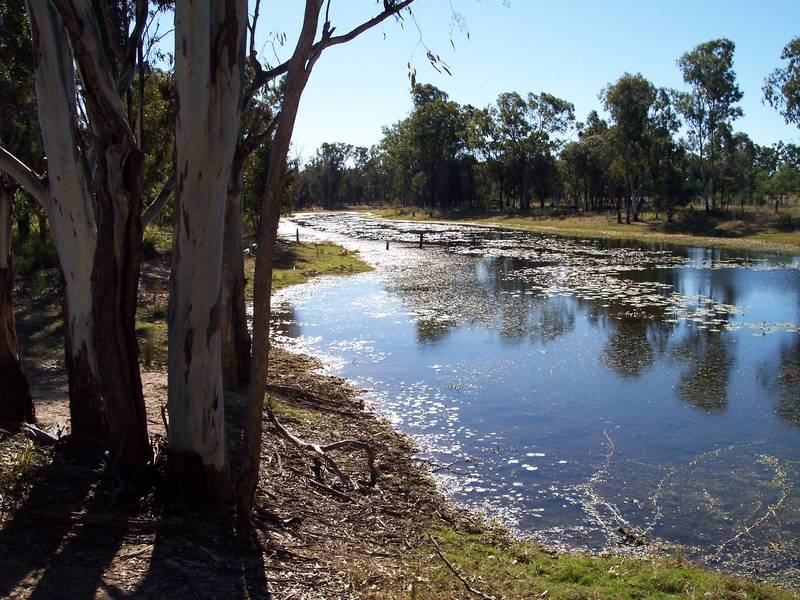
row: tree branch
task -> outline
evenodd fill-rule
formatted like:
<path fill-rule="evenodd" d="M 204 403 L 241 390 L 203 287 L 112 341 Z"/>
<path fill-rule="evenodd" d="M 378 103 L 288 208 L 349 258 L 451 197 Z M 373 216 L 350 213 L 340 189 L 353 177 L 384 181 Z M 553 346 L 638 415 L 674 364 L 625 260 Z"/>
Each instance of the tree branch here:
<path fill-rule="evenodd" d="M 151 224 L 166 205 L 174 190 L 176 183 L 174 169 L 170 176 L 164 184 L 161 190 L 153 202 L 147 206 L 142 216 L 141 220 L 143 228 Z"/>
<path fill-rule="evenodd" d="M 348 475 L 343 472 L 336 461 L 329 456 L 328 452 L 337 449 L 354 449 L 364 451 L 367 457 L 367 463 L 370 474 L 370 479 L 367 485 L 371 487 L 378 482 L 379 472 L 375 464 L 376 450 L 367 442 L 363 440 L 348 439 L 337 441 L 324 445 L 314 444 L 301 439 L 286 428 L 277 418 L 271 408 L 266 407 L 267 416 L 272 425 L 293 445 L 299 449 L 309 452 L 315 464 L 315 474 L 318 481 L 323 484 L 321 465 L 326 466 L 337 475 L 346 488 L 357 489 L 357 485 Z"/>
<path fill-rule="evenodd" d="M 280 112 L 272 118 L 272 119 L 263 131 L 256 133 L 252 133 L 242 139 L 242 149 L 245 156 L 249 156 L 254 150 L 262 144 L 264 140 L 271 136 L 275 130 L 280 117 Z"/>
<path fill-rule="evenodd" d="M 378 15 L 356 27 L 347 33 L 337 36 L 331 36 L 318 42 L 314 47 L 316 50 L 319 46 L 320 51 L 331 46 L 348 42 L 354 39 L 366 31 L 379 24 L 388 18 L 397 14 L 412 4 L 415 0 L 404 0 L 396 4 L 385 3 L 385 9 Z"/>
<path fill-rule="evenodd" d="M 74 56 L 80 70 L 87 110 L 91 119 L 90 123 L 95 131 L 130 130 L 120 96 L 117 90 L 117 83 L 111 75 L 111 68 L 102 40 L 98 22 L 90 0 L 53 0 L 68 32 Z"/>
<path fill-rule="evenodd" d="M 326 28 L 323 38 L 312 46 L 310 60 L 316 61 L 323 50 L 329 47 L 351 41 L 363 33 L 379 24 L 390 17 L 398 14 L 404 9 L 411 5 L 415 0 L 404 0 L 394 6 L 386 1 L 384 10 L 374 17 L 344 34 L 337 36 L 331 35 L 334 29 Z M 290 59 L 268 70 L 264 69 L 252 53 L 251 57 L 256 71 L 255 77 L 243 95 L 243 108 L 266 83 L 289 72 Z"/>
<path fill-rule="evenodd" d="M 44 178 L 39 175 L 15 156 L 0 146 L 0 169 L 11 177 L 44 208 L 47 210 L 49 203 L 48 189 Z"/>
<path fill-rule="evenodd" d="M 117 81 L 117 89 L 120 94 L 124 94 L 131 84 L 135 71 L 137 50 L 142 39 L 143 34 L 147 22 L 148 10 L 148 0 L 136 0 L 136 8 L 135 25 L 133 30 L 127 41 L 121 67 L 121 73 Z"/>

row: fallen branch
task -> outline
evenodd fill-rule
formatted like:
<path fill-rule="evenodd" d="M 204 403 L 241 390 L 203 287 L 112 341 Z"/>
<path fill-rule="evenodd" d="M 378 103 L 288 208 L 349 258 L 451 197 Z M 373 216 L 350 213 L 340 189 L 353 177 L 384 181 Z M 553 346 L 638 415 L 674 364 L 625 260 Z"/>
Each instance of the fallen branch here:
<path fill-rule="evenodd" d="M 54 445 L 58 442 L 58 438 L 40 428 L 34 424 L 22 422 L 3 423 L 4 431 L 23 434 L 30 439 L 42 446 L 50 446 Z"/>
<path fill-rule="evenodd" d="M 474 588 L 470 583 L 455 567 L 447 558 L 444 554 L 436 540 L 433 536 L 429 534 L 430 539 L 434 545 L 437 553 L 444 563 L 455 576 L 465 587 L 472 594 L 486 600 L 496 600 L 494 597 Z"/>
<path fill-rule="evenodd" d="M 317 481 L 324 484 L 322 477 L 322 466 L 324 465 L 335 474 L 336 474 L 346 487 L 357 489 L 357 485 L 348 475 L 343 472 L 336 461 L 329 456 L 328 452 L 335 449 L 351 448 L 362 450 L 367 454 L 367 464 L 370 471 L 369 485 L 374 486 L 378 479 L 378 471 L 375 465 L 376 451 L 367 441 L 349 439 L 338 441 L 323 445 L 309 443 L 293 434 L 280 423 L 271 408 L 267 407 L 266 411 L 269 420 L 279 433 L 287 439 L 294 446 L 311 454 L 315 467 L 315 476 Z"/>
<path fill-rule="evenodd" d="M 349 502 L 354 502 L 353 498 L 321 482 L 317 479 L 310 479 L 310 478 L 306 480 L 311 484 L 319 489 L 328 493 L 341 500 Z"/>
<path fill-rule="evenodd" d="M 294 402 L 313 407 L 316 409 L 348 415 L 354 415 L 360 413 L 351 409 L 341 407 L 339 403 L 322 395 L 295 387 L 276 384 L 271 384 L 267 387 L 269 392 L 287 398 L 292 398 Z"/>

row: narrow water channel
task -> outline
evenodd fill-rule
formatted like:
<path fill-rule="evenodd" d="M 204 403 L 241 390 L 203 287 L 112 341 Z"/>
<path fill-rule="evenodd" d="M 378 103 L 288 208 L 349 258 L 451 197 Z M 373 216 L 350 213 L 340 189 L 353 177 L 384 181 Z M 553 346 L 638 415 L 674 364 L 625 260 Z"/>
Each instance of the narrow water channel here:
<path fill-rule="evenodd" d="M 726 570 L 800 585 L 800 263 L 797 257 L 572 239 L 460 225 L 394 222 L 352 213 L 298 215 L 281 225 L 283 234 L 333 241 L 361 253 L 377 270 L 352 277 L 324 279 L 282 291 L 278 297 L 274 335 L 288 348 L 321 356 L 332 371 L 366 389 L 373 407 L 415 438 L 445 489 L 458 501 L 483 510 L 526 535 L 550 545 L 631 553 L 669 550 Z"/>

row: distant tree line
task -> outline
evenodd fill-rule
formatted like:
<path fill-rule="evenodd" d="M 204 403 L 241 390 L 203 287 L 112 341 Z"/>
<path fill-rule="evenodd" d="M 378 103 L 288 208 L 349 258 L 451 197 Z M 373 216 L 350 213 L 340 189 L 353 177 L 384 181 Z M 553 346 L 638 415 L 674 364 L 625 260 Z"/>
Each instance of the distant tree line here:
<path fill-rule="evenodd" d="M 724 38 L 700 44 L 677 60 L 688 91 L 658 88 L 640 74 L 626 73 L 599 92 L 608 120 L 593 109 L 584 122 L 576 122 L 573 103 L 545 92 L 523 96 L 515 92 L 500 93 L 495 103 L 483 108 L 457 104 L 443 91 L 429 84 L 414 84 L 411 91 L 412 109 L 407 117 L 384 129 L 382 141 L 369 149 L 338 142 L 323 144 L 297 172 L 291 197 L 298 208 L 318 206 L 330 209 L 359 204 L 380 205 L 389 203 L 441 212 L 464 210 L 530 211 L 532 205 L 590 212 L 616 210 L 618 222 L 637 220 L 645 206 L 672 220 L 676 210 L 701 198 L 705 212 L 769 203 L 777 210 L 787 198 L 800 192 L 800 146 L 780 142 L 771 146 L 759 146 L 746 133 L 734 131 L 734 122 L 743 114 L 738 104 L 743 95 L 733 70 L 734 43 Z M 783 115 L 788 124 L 800 125 L 800 36 L 787 45 L 781 57 L 788 63 L 766 77 L 763 98 Z"/>

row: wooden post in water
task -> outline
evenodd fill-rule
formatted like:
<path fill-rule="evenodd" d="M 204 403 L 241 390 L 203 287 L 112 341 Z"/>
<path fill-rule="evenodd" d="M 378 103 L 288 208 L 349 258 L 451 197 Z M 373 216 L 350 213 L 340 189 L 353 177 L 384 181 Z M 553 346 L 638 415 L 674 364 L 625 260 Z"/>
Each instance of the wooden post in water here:
<path fill-rule="evenodd" d="M 300 243 L 299 233 L 299 229 L 300 228 L 296 229 L 296 243 Z"/>
<path fill-rule="evenodd" d="M 418 235 L 420 235 L 419 240 L 419 248 L 421 249 L 423 246 L 423 234 L 422 232 Z"/>
<path fill-rule="evenodd" d="M 389 250 L 389 242 L 387 239 L 386 244 L 386 250 Z"/>

